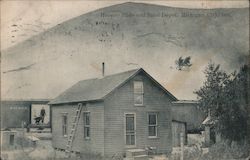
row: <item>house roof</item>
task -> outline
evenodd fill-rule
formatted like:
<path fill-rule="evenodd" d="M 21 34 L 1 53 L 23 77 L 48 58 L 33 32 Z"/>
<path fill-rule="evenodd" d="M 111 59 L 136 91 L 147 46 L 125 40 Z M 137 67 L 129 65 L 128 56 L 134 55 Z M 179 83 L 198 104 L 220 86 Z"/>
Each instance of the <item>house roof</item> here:
<path fill-rule="evenodd" d="M 200 103 L 196 100 L 180 100 L 172 102 L 174 104 L 198 104 Z"/>
<path fill-rule="evenodd" d="M 52 100 L 53 99 L 1 99 L 1 102 L 48 102 Z"/>
<path fill-rule="evenodd" d="M 106 76 L 102 78 L 97 78 L 84 80 L 80 81 L 68 89 L 60 95 L 48 103 L 51 104 L 57 104 L 68 103 L 79 102 L 90 101 L 101 100 L 103 99 L 113 91 L 117 88 L 125 83 L 140 72 L 144 72 L 144 73 L 161 87 L 173 100 L 178 100 L 162 86 L 147 73 L 141 68 L 124 72 L 116 74 Z"/>

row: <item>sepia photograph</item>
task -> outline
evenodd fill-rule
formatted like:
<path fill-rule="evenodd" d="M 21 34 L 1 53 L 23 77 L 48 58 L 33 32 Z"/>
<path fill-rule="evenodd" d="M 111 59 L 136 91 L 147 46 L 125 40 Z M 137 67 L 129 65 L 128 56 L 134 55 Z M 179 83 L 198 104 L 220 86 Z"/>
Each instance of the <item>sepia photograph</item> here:
<path fill-rule="evenodd" d="M 1 19 L 0 36 L 1 63 L 0 128 L 0 160 L 250 160 L 250 79 L 249 0 L 131 0 L 43 0 L 39 1 L 31 0 L 1 0 L 0 5 Z"/>

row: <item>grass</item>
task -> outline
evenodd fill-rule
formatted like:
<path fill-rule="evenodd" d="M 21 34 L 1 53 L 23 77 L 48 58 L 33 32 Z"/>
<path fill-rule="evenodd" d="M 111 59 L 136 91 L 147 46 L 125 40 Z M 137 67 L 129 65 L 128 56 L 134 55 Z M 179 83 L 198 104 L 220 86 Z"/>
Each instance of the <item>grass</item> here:
<path fill-rule="evenodd" d="M 46 159 L 51 160 L 123 160 L 123 157 L 121 155 L 117 154 L 115 154 L 111 157 L 103 157 L 101 154 L 97 153 L 93 153 L 89 152 L 91 153 L 82 153 L 77 155 L 73 154 L 72 155 L 70 158 L 62 157 L 52 157 L 45 159 L 48 160 Z M 33 160 L 42 160 L 44 159 L 39 159 L 40 158 L 36 159 Z"/>
<path fill-rule="evenodd" d="M 211 146 L 208 153 L 203 154 L 201 149 L 194 147 L 190 149 L 184 151 L 184 159 L 187 160 L 229 160 L 243 159 L 247 158 L 250 154 L 250 148 L 249 144 L 243 143 L 237 143 L 235 142 L 231 143 L 231 144 L 225 141 L 223 142 L 217 143 Z"/>
<path fill-rule="evenodd" d="M 227 142 L 223 142 L 216 144 L 210 147 L 209 152 L 200 158 L 200 160 L 211 160 L 236 159 L 240 159 L 247 158 L 250 154 L 250 148 L 249 144 L 243 143 L 238 143 L 234 142 L 230 144 Z"/>

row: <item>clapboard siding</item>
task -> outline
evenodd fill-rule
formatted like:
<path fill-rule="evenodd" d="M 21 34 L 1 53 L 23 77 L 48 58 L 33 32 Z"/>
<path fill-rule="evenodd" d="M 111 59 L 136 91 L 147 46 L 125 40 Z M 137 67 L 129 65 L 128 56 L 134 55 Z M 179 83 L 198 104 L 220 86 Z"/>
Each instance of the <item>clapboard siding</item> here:
<path fill-rule="evenodd" d="M 168 95 L 157 85 L 150 79 L 142 73 L 137 75 L 122 86 L 118 88 L 110 95 L 104 100 L 104 107 L 105 111 L 104 122 L 104 136 L 105 154 L 108 155 L 117 154 L 121 154 L 125 152 L 126 148 L 125 146 L 124 115 L 126 112 L 131 113 L 136 113 L 136 148 L 144 148 L 148 146 L 156 147 L 159 153 L 170 152 L 172 148 L 172 144 L 171 121 L 172 120 L 171 113 L 171 101 Z M 133 84 L 134 80 L 142 80 L 144 84 L 144 106 L 134 106 Z M 153 139 L 148 138 L 148 112 L 156 112 L 158 115 L 158 137 Z"/>
<path fill-rule="evenodd" d="M 96 103 L 86 103 L 87 109 L 90 113 L 90 139 L 88 140 L 84 139 L 83 118 L 83 116 L 80 117 L 80 119 L 75 138 L 73 146 L 73 151 L 84 152 L 91 152 L 104 155 L 104 110 L 103 103 L 100 102 Z M 53 114 L 52 123 L 52 143 L 54 148 L 56 148 L 65 149 L 66 147 L 67 141 L 67 137 L 62 136 L 62 113 L 67 113 L 68 115 L 68 134 L 69 134 L 72 127 L 73 117 L 76 114 L 77 104 L 63 104 L 65 105 L 60 105 L 52 106 L 52 116 Z"/>

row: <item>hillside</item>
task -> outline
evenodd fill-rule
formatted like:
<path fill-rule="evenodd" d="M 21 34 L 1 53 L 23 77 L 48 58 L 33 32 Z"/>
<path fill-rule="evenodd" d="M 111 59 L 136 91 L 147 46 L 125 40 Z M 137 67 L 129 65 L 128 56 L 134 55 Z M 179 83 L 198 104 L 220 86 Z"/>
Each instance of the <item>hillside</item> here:
<path fill-rule="evenodd" d="M 123 3 L 94 11 L 80 16 L 64 22 L 53 27 L 44 32 L 14 46 L 2 52 L 2 96 L 8 98 L 53 98 L 70 86 L 76 82 L 83 79 L 95 77 L 100 75 L 101 62 L 105 61 L 106 65 L 106 74 L 109 74 L 139 67 L 143 67 L 147 71 L 179 99 L 191 99 L 196 97 L 192 94 L 193 90 L 198 88 L 202 85 L 203 77 L 202 71 L 207 63 L 211 60 L 221 64 L 226 70 L 231 71 L 238 68 L 246 59 L 249 49 L 249 32 L 248 9 L 212 9 L 208 10 L 200 9 L 186 9 L 138 3 Z M 193 65 L 189 72 L 181 72 L 174 69 L 174 61 L 180 56 L 191 56 Z"/>

